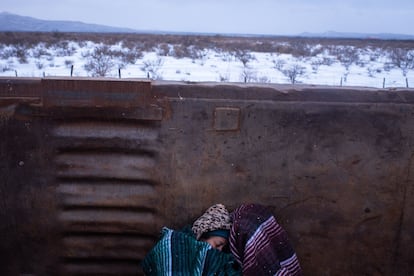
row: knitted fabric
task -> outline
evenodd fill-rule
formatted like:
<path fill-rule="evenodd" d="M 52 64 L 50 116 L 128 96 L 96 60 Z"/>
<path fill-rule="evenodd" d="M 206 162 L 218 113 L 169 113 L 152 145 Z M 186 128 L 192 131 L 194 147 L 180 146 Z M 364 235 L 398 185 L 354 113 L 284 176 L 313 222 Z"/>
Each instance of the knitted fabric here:
<path fill-rule="evenodd" d="M 215 204 L 206 210 L 204 214 L 196 220 L 193 224 L 192 229 L 198 240 L 200 239 L 203 234 L 212 231 L 220 229 L 225 230 L 229 230 L 231 226 L 231 222 L 229 212 L 223 204 Z"/>

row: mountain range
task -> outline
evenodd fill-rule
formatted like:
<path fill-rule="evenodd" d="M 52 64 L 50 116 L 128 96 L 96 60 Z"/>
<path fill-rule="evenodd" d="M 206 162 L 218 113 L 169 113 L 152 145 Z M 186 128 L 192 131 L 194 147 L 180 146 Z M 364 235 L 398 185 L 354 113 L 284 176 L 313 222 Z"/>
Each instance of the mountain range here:
<path fill-rule="evenodd" d="M 367 39 L 378 39 L 401 40 L 414 40 L 414 35 L 397 34 L 391 33 L 356 33 L 346 32 L 326 31 L 328 32 L 320 33 L 313 33 L 305 32 L 300 34 L 299 36 L 304 37 L 309 37 L 332 38 L 346 38 Z"/>
<path fill-rule="evenodd" d="M 26 16 L 22 16 L 5 12 L 0 12 L 0 31 L 5 32 L 5 31 L 24 32 L 52 32 L 56 31 L 61 32 L 85 32 L 108 33 L 116 33 L 137 32 L 137 30 L 126 28 L 122 28 L 103 25 L 85 23 L 77 21 L 43 20 L 31 17 Z"/>
<path fill-rule="evenodd" d="M 57 32 L 84 32 L 107 33 L 157 33 L 186 34 L 190 34 L 183 32 L 153 31 L 147 30 L 138 30 L 127 28 L 109 26 L 96 24 L 92 24 L 76 21 L 44 20 L 31 17 L 18 15 L 6 12 L 0 12 L 0 32 Z M 322 33 L 312 33 L 306 32 L 291 36 L 307 37 L 338 38 L 376 39 L 389 39 L 414 40 L 414 35 L 395 34 L 385 33 L 370 34 L 360 33 L 347 33 L 341 32 L 330 31 Z M 259 36 L 261 35 L 247 34 L 237 34 L 244 36 Z M 202 35 L 204 33 L 197 33 L 198 35 Z"/>

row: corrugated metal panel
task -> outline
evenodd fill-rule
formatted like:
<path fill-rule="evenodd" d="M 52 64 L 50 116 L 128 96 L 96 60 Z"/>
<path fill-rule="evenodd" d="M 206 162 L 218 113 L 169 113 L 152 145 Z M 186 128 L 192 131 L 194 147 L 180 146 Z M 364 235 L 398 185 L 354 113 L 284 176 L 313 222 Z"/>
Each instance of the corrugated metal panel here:
<path fill-rule="evenodd" d="M 64 261 L 61 270 L 66 274 L 107 274 L 110 270 L 113 275 L 128 274 L 136 275 L 139 270 L 139 263 L 153 243 L 155 234 L 159 231 L 157 222 L 159 214 L 157 209 L 159 181 L 156 176 L 158 149 L 158 125 L 138 120 L 127 120 L 106 121 L 94 120 L 77 120 L 72 122 L 58 121 L 52 131 L 56 153 L 55 160 L 57 184 L 56 190 L 60 209 L 59 219 L 62 225 L 63 249 L 61 257 Z"/>

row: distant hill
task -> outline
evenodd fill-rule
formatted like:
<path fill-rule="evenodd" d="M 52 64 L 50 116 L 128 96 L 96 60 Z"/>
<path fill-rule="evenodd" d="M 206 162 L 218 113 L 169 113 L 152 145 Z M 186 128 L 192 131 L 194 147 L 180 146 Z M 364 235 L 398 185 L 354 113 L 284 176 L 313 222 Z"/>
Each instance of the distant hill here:
<path fill-rule="evenodd" d="M 72 32 L 119 33 L 146 33 L 169 34 L 179 34 L 183 35 L 187 34 L 208 35 L 216 35 L 216 33 L 196 33 L 164 31 L 139 30 L 102 25 L 85 23 L 77 21 L 44 20 L 31 17 L 18 15 L 6 12 L 0 12 L 0 32 L 10 31 L 19 32 Z M 305 32 L 294 36 L 304 37 L 337 38 L 375 39 L 414 40 L 414 35 L 395 34 L 383 33 L 374 34 L 356 33 L 337 32 L 333 31 L 328 31 L 323 33 L 313 33 Z M 228 34 L 226 35 L 245 36 L 249 37 L 262 36 L 259 34 Z M 262 35 L 265 36 L 274 36 L 272 35 Z"/>
<path fill-rule="evenodd" d="M 299 34 L 299 36 L 304 37 L 311 37 L 332 38 L 346 38 L 367 39 L 391 39 L 400 40 L 398 39 L 405 40 L 414 40 L 414 35 L 397 34 L 385 33 L 374 33 L 376 34 L 368 33 L 354 33 L 344 32 L 326 31 L 328 32 L 320 33 L 311 33 L 307 32 Z"/>
<path fill-rule="evenodd" d="M 22 16 L 5 12 L 0 12 L 0 31 L 32 32 L 52 32 L 56 31 L 61 32 L 85 32 L 108 33 L 137 32 L 137 30 L 94 24 L 89 24 L 81 22 L 75 21 L 66 21 L 46 20 L 42 20 L 26 16 Z"/>

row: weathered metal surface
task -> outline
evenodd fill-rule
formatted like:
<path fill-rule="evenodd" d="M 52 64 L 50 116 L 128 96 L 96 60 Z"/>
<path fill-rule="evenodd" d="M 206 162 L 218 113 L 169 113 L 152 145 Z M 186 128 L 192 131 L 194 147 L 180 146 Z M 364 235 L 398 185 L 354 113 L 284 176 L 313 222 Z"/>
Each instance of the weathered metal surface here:
<path fill-rule="evenodd" d="M 139 263 L 154 243 L 162 225 L 179 228 L 189 223 L 211 204 L 221 202 L 232 209 L 242 202 L 258 202 L 270 206 L 281 224 L 288 230 L 306 275 L 414 275 L 414 186 L 413 181 L 414 91 L 409 89 L 388 90 L 310 86 L 210 84 L 191 84 L 130 80 L 62 79 L 12 79 L 0 79 L 0 230 L 0 271 L 2 275 L 34 274 L 93 275 L 142 274 Z"/>

